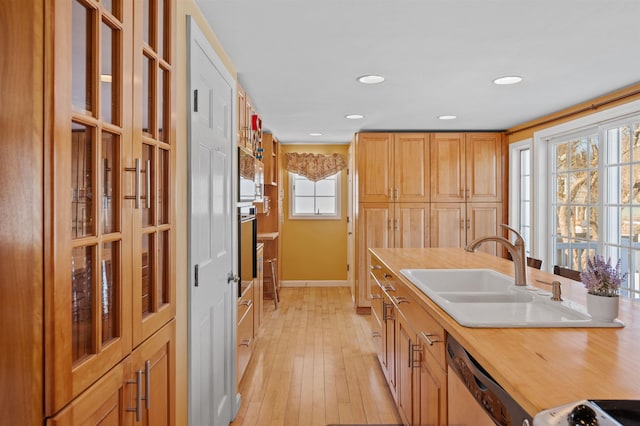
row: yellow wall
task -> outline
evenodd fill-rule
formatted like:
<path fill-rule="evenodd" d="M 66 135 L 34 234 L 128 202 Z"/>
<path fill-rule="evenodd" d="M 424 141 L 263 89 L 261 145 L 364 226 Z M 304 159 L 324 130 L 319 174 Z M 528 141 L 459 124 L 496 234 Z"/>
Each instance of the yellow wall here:
<path fill-rule="evenodd" d="M 187 132 L 187 81 L 189 69 L 187 65 L 187 48 L 188 44 L 186 26 L 187 15 L 193 16 L 202 31 L 208 39 L 218 55 L 235 79 L 236 72 L 213 32 L 208 26 L 194 0 L 177 0 L 176 44 L 177 96 L 176 115 L 176 138 L 177 150 L 176 157 L 177 189 L 176 210 L 177 214 L 176 251 L 177 300 L 176 321 L 177 326 L 176 341 L 177 354 L 176 359 L 176 425 L 188 425 L 188 359 L 187 355 L 188 343 L 187 339 L 188 335 L 188 284 L 186 280 L 188 275 L 187 252 L 188 248 L 187 241 L 188 234 L 187 219 Z"/>
<path fill-rule="evenodd" d="M 617 90 L 613 92 L 574 106 L 519 125 L 512 128 L 507 131 L 508 139 L 509 143 L 514 143 L 528 138 L 532 138 L 534 132 L 585 116 L 633 101 L 640 99 L 640 83 Z"/>
<path fill-rule="evenodd" d="M 340 220 L 289 220 L 289 186 L 288 173 L 285 169 L 283 173 L 284 197 L 284 222 L 281 227 L 282 259 L 282 275 L 281 280 L 347 280 L 347 182 L 346 170 L 341 171 L 341 194 L 340 205 L 342 213 Z M 287 144 L 279 146 L 283 157 L 282 165 L 285 166 L 284 153 L 289 152 L 301 152 L 326 154 L 335 152 L 344 155 L 347 160 L 349 144 L 341 145 L 294 145 Z"/>

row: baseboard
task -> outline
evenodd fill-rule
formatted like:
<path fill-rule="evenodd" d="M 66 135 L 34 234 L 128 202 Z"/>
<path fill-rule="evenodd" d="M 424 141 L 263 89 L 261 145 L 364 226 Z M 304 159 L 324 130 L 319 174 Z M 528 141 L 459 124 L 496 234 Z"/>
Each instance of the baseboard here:
<path fill-rule="evenodd" d="M 280 287 L 347 287 L 349 282 L 345 280 L 280 280 Z"/>

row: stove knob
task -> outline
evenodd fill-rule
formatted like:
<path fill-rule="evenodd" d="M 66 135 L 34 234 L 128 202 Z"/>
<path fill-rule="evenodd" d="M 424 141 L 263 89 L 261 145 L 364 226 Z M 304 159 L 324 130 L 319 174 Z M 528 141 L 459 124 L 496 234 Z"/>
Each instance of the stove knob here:
<path fill-rule="evenodd" d="M 568 420 L 570 425 L 581 426 L 597 426 L 598 424 L 596 413 L 592 408 L 584 404 L 580 404 L 575 407 L 568 416 Z"/>

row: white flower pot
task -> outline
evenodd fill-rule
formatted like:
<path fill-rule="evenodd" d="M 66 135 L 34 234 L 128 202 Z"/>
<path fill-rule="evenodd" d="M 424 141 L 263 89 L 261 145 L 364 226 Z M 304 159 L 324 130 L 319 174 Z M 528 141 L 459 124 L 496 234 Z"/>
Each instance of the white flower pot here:
<path fill-rule="evenodd" d="M 618 316 L 619 297 L 613 297 L 599 296 L 588 293 L 587 296 L 587 310 L 594 321 L 611 322 Z"/>

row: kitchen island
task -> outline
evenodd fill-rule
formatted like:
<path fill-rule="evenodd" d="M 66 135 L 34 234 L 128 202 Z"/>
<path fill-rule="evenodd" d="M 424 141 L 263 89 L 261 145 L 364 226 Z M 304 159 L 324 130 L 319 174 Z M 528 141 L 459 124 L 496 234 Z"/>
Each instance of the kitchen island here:
<path fill-rule="evenodd" d="M 532 417 L 540 411 L 582 399 L 640 399 L 640 370 L 635 361 L 640 354 L 640 303 L 620 299 L 619 319 L 626 325 L 622 328 L 469 328 L 460 325 L 400 273 L 400 269 L 490 269 L 514 277 L 514 262 L 483 253 L 472 253 L 456 248 L 428 248 L 422 249 L 401 248 L 397 249 L 370 249 L 372 259 L 387 268 L 402 285 L 410 290 L 415 299 L 447 333 L 456 339 Z M 527 268 L 529 284 L 550 291 L 549 287 L 539 283 L 535 280 L 562 282 L 562 297 L 586 305 L 586 290 L 582 284 L 547 272 Z"/>

